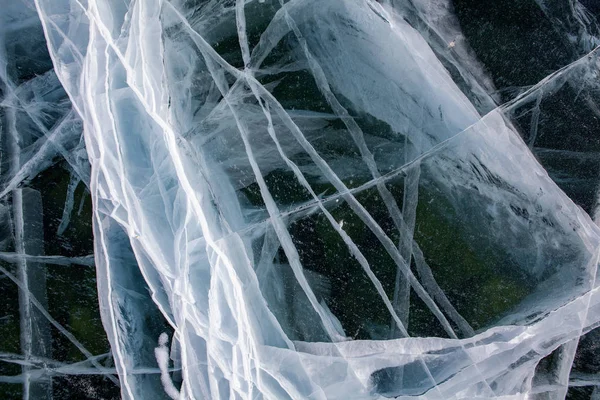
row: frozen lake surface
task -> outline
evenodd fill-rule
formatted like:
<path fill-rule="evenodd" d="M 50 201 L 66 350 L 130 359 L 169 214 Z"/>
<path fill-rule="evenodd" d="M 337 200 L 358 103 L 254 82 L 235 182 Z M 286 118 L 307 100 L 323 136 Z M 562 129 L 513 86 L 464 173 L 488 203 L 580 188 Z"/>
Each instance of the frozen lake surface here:
<path fill-rule="evenodd" d="M 596 281 L 600 256 L 600 8 L 591 0 L 64 0 L 0 0 L 0 397 L 10 399 L 479 399 L 600 399 L 600 282 Z"/>

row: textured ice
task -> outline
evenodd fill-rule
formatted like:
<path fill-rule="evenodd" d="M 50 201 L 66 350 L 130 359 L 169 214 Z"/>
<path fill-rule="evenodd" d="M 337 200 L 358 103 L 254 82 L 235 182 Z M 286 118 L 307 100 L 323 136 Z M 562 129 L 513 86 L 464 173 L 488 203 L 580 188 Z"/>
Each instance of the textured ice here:
<path fill-rule="evenodd" d="M 486 26 L 477 20 L 508 4 L 501 1 L 483 7 L 472 1 L 428 0 L 15 0 L 2 3 L 0 26 L 1 131 L 2 135 L 0 270 L 2 290 L 18 291 L 18 301 L 0 320 L 20 343 L 1 347 L 2 368 L 0 383 L 23 388 L 15 395 L 27 399 L 57 399 L 57 379 L 91 375 L 119 390 L 122 399 L 370 399 L 387 398 L 462 399 L 563 399 L 571 387 L 600 399 L 599 349 L 600 291 L 596 280 L 600 251 L 599 209 L 600 36 L 594 8 L 583 1 L 522 1 L 515 10 L 539 17 L 528 33 L 566 51 L 550 55 L 542 42 L 530 51 L 531 60 L 510 59 L 513 28 L 502 29 L 503 13 Z M 83 296 L 96 296 L 110 352 L 72 317 L 88 309 L 60 291 L 69 287 L 67 275 L 95 269 L 98 288 L 72 289 Z M 85 215 L 93 220 L 93 255 L 85 250 Z M 104 398 L 87 387 L 86 397 Z M 85 214 L 87 196 L 94 206 Z M 57 342 L 73 348 L 57 351 Z"/>

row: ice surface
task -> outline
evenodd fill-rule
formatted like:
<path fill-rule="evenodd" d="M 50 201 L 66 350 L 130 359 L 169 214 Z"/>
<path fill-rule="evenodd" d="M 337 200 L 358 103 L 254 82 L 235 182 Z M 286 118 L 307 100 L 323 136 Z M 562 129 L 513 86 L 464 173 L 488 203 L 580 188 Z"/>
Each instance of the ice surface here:
<path fill-rule="evenodd" d="M 21 386 L 20 398 L 53 398 L 59 377 L 94 375 L 118 388 L 123 399 L 195 398 L 342 399 L 412 398 L 441 399 L 562 399 L 571 388 L 589 388 L 589 396 L 600 396 L 600 370 L 580 360 L 594 359 L 600 321 L 600 294 L 596 276 L 600 256 L 599 193 L 598 23 L 583 1 L 523 1 L 516 9 L 538 16 L 532 37 L 545 37 L 568 50 L 558 55 L 531 48 L 531 64 L 510 60 L 502 41 L 511 42 L 513 31 L 497 28 L 503 23 L 521 22 L 521 13 L 494 15 L 502 0 L 487 8 L 470 0 L 263 0 L 120 0 L 21 0 L 1 10 L 0 59 L 2 138 L 0 270 L 18 293 L 18 307 L 2 317 L 19 338 L 18 350 L 1 348 L 0 361 L 20 371 L 2 373 L 0 383 Z M 68 290 L 60 276 L 96 272 L 98 304 L 64 302 L 72 314 L 55 305 L 55 290 Z M 111 354 L 72 316 L 98 306 Z M 497 39 L 471 25 L 489 17 Z M 93 230 L 93 257 L 83 240 Z M 75 348 L 57 353 L 55 343 Z M 80 296 L 97 296 L 89 287 Z"/>

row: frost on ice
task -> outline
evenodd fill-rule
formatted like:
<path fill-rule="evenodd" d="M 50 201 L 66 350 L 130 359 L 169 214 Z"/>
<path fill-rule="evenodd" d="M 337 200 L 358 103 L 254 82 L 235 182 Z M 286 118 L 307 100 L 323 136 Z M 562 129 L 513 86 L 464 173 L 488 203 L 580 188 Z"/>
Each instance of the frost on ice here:
<path fill-rule="evenodd" d="M 357 399 L 400 398 L 453 399 L 561 399 L 578 391 L 600 399 L 600 363 L 593 350 L 599 346 L 600 294 L 596 279 L 600 250 L 599 206 L 600 108 L 598 29 L 596 17 L 583 1 L 523 1 L 516 10 L 536 16 L 534 33 L 567 50 L 554 58 L 534 47 L 529 52 L 533 67 L 506 68 L 503 40 L 516 40 L 496 25 L 479 23 L 504 2 L 485 7 L 468 0 L 272 0 L 268 1 L 100 0 L 16 0 L 0 12 L 0 75 L 2 95 L 1 285 L 18 299 L 1 321 L 19 343 L 2 349 L 2 383 L 26 399 L 54 398 L 61 378 L 93 398 L 99 385 L 75 377 L 92 375 L 128 399 L 180 398 Z M 67 276 L 94 271 L 98 286 L 62 293 L 78 281 Z M 97 320 L 98 307 L 104 331 L 81 327 Z M 100 303 L 71 302 L 84 292 Z"/>

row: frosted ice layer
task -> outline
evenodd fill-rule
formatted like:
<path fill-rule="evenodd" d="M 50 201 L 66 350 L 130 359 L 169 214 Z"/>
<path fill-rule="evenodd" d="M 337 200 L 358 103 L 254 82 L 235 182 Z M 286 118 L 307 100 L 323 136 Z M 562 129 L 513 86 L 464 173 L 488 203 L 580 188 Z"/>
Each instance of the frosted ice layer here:
<path fill-rule="evenodd" d="M 2 217 L 7 227 L 3 234 L 0 270 L 19 289 L 20 355 L 1 353 L 23 367 L 20 376 L 2 376 L 3 383 L 22 383 L 24 399 L 51 399 L 54 375 L 99 374 L 119 385 L 122 399 L 545 399 L 564 399 L 570 387 L 587 387 L 600 399 L 600 374 L 576 367 L 583 341 L 595 343 L 600 316 L 600 290 L 596 281 L 600 250 L 597 206 L 600 101 L 598 28 L 594 14 L 578 1 L 527 3 L 554 25 L 550 39 L 570 50 L 541 76 L 522 74 L 535 82 L 502 85 L 472 48 L 501 46 L 492 41 L 468 43 L 463 8 L 446 0 L 219 0 L 14 0 L 1 6 L 0 46 L 2 93 Z M 100 312 L 111 354 L 96 355 L 49 313 L 45 282 L 48 265 L 95 266 Z M 60 159 L 70 176 L 56 235 L 67 233 L 82 189 L 92 194 L 93 255 L 46 255 L 40 232 L 43 196 L 30 183 Z M 74 345 L 85 358 L 76 364 L 52 360 L 50 331 Z M 158 327 L 161 317 L 169 323 L 172 336 Z"/>

